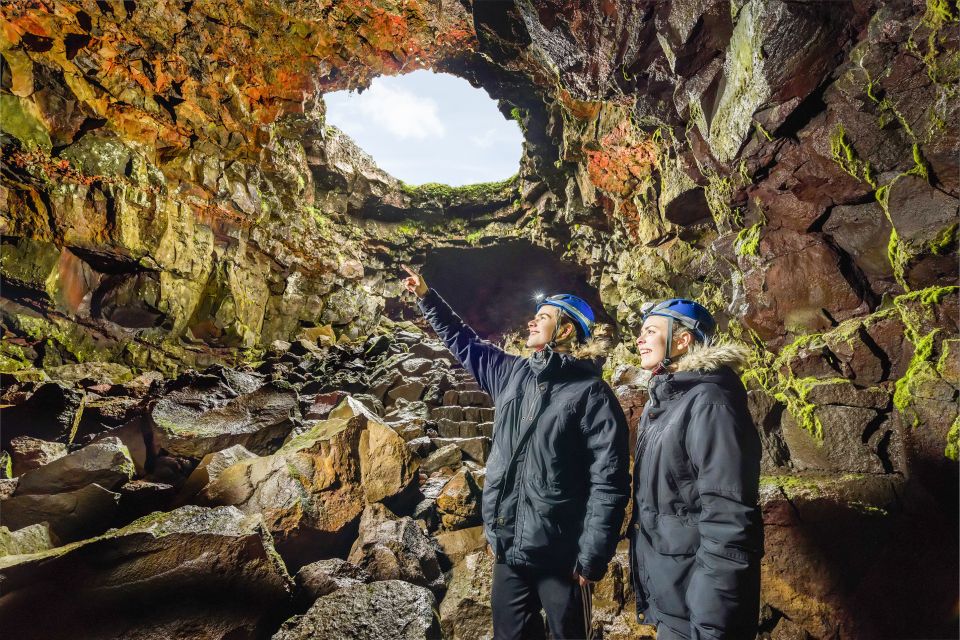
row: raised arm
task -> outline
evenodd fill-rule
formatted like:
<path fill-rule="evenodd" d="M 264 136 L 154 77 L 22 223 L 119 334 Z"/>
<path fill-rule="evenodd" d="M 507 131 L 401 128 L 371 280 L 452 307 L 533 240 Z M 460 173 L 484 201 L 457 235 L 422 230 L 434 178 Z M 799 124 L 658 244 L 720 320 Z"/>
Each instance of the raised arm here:
<path fill-rule="evenodd" d="M 419 298 L 418 306 L 435 331 L 451 352 L 458 360 L 477 380 L 482 389 L 488 393 L 496 400 L 513 365 L 520 358 L 506 353 L 501 349 L 482 339 L 467 325 L 434 290 L 428 288 L 422 276 L 403 265 L 408 274 L 404 281 L 404 286 Z"/>

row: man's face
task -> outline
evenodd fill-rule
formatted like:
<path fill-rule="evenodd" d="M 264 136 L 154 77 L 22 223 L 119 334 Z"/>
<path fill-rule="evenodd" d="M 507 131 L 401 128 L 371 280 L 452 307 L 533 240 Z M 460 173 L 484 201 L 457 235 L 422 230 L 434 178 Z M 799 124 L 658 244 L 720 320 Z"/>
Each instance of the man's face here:
<path fill-rule="evenodd" d="M 538 351 L 545 347 L 550 341 L 557 323 L 559 313 L 559 309 L 551 305 L 543 305 L 537 311 L 534 317 L 528 321 L 528 335 L 526 346 Z"/>
<path fill-rule="evenodd" d="M 637 347 L 641 360 L 641 367 L 645 370 L 653 370 L 666 357 L 667 349 L 666 345 L 669 319 L 662 316 L 650 316 L 644 322 L 636 342 Z"/>

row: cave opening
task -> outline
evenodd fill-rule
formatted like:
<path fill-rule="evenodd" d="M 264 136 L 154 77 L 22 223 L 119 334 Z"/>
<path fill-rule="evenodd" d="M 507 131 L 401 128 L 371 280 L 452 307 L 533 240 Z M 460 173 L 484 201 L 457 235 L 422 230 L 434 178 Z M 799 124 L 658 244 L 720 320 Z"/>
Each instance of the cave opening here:
<path fill-rule="evenodd" d="M 508 119 L 486 91 L 475 87 L 459 76 L 425 70 L 419 70 L 399 76 L 381 76 L 374 79 L 368 88 L 357 91 L 337 91 L 325 95 L 326 123 L 340 129 L 372 157 L 379 167 L 396 178 L 410 185 L 433 183 L 460 186 L 501 181 L 518 173 L 525 138 L 516 119 Z"/>
<path fill-rule="evenodd" d="M 555 253 L 524 240 L 516 240 L 483 248 L 443 247 L 433 249 L 427 253 L 421 272 L 426 280 L 481 337 L 497 343 L 510 333 L 519 332 L 525 337 L 525 326 L 535 309 L 535 294 L 571 293 L 585 299 L 595 311 L 597 323 L 612 325 L 613 321 L 603 308 L 598 291 L 589 284 L 586 271 L 582 266 L 560 260 Z"/>

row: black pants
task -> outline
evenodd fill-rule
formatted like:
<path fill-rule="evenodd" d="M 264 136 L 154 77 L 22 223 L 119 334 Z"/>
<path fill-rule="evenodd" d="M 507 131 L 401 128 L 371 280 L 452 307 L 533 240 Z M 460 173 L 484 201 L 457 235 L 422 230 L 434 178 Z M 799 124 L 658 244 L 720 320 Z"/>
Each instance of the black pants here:
<path fill-rule="evenodd" d="M 545 637 L 540 610 L 545 612 L 550 632 L 554 640 L 582 640 L 588 637 L 587 620 L 589 614 L 590 594 L 582 589 L 573 579 L 572 572 L 561 574 L 523 567 L 513 567 L 499 563 L 494 565 L 491 599 L 492 605 L 494 640 L 538 640 Z"/>

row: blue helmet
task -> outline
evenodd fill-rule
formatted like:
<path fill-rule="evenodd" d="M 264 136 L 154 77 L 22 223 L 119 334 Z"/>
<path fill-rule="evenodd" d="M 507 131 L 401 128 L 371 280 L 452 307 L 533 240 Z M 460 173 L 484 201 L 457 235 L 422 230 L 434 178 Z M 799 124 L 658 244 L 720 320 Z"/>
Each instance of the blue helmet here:
<path fill-rule="evenodd" d="M 592 309 L 582 298 L 569 294 L 558 294 L 545 297 L 537 295 L 537 310 L 546 305 L 555 306 L 575 323 L 579 336 L 584 341 L 592 336 L 592 326 L 595 320 L 595 315 Z"/>
<path fill-rule="evenodd" d="M 666 317 L 681 324 L 692 331 L 697 341 L 707 345 L 711 344 L 716 328 L 716 322 L 708 310 L 700 304 L 688 299 L 674 298 L 653 305 L 648 309 L 644 311 L 643 322 L 650 316 L 661 316 Z M 673 323 L 670 322 L 670 336 L 672 339 L 672 331 Z"/>

